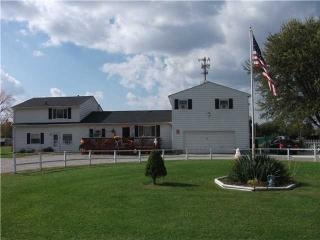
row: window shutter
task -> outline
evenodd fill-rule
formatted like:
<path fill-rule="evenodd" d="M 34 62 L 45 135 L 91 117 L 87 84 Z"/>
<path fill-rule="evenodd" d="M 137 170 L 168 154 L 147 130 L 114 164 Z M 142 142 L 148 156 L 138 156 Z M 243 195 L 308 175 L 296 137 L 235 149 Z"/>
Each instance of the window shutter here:
<path fill-rule="evenodd" d="M 160 137 L 160 125 L 156 125 L 156 137 Z"/>
<path fill-rule="evenodd" d="M 174 109 L 179 109 L 178 100 L 179 99 L 175 99 L 174 102 Z"/>
<path fill-rule="evenodd" d="M 93 137 L 93 129 L 89 129 L 89 137 Z"/>
<path fill-rule="evenodd" d="M 41 142 L 39 143 L 44 144 L 44 133 L 41 133 Z"/>
<path fill-rule="evenodd" d="M 101 132 L 101 137 L 105 137 L 105 129 L 103 128 Z"/>
<path fill-rule="evenodd" d="M 48 111 L 48 118 L 51 119 L 52 119 L 52 108 L 49 108 Z"/>
<path fill-rule="evenodd" d="M 27 133 L 27 144 L 30 144 L 31 140 L 31 137 L 30 133 Z"/>
<path fill-rule="evenodd" d="M 231 98 L 229 98 L 229 109 L 233 109 L 233 99 Z"/>
<path fill-rule="evenodd" d="M 219 109 L 219 99 L 215 99 L 215 109 Z"/>
<path fill-rule="evenodd" d="M 135 137 L 138 137 L 138 127 L 139 126 L 135 125 Z"/>
<path fill-rule="evenodd" d="M 68 119 L 71 119 L 71 108 L 68 108 Z"/>
<path fill-rule="evenodd" d="M 152 136 L 156 136 L 156 127 L 154 126 L 152 126 L 151 130 L 151 134 Z"/>
<path fill-rule="evenodd" d="M 188 109 L 192 109 L 192 99 L 188 99 Z"/>

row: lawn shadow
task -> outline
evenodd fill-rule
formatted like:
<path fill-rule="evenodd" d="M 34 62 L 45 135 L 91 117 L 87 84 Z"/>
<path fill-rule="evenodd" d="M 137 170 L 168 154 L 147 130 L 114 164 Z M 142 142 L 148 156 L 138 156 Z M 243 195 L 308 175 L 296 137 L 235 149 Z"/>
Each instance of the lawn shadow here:
<path fill-rule="evenodd" d="M 160 186 L 175 187 L 179 187 L 183 188 L 188 187 L 197 187 L 200 185 L 192 184 L 185 183 L 171 182 L 165 182 L 157 184 Z"/>

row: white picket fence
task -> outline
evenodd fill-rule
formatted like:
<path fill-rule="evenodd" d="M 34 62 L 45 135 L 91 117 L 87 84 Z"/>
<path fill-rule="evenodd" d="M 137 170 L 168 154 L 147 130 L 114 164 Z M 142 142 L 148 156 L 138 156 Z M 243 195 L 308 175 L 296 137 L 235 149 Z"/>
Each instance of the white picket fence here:
<path fill-rule="evenodd" d="M 64 167 L 82 165 L 91 165 L 112 163 L 129 162 L 143 162 L 147 160 L 150 151 L 140 150 L 113 150 L 109 151 L 89 151 L 85 154 L 78 152 L 58 152 L 46 153 L 42 152 L 24 155 L 23 157 L 17 157 L 17 153 L 13 153 L 13 167 L 14 172 L 33 169 L 39 169 L 57 167 Z M 320 150 L 315 143 L 313 148 L 285 149 L 257 148 L 256 151 L 257 154 L 266 154 L 281 160 L 287 160 L 316 161 L 320 160 Z M 220 154 L 214 153 L 211 148 L 206 151 L 203 148 L 200 154 L 198 151 L 188 149 L 182 150 L 163 149 L 161 150 L 162 157 L 166 160 L 203 160 L 226 159 L 234 159 L 234 153 L 224 154 Z M 241 149 L 241 153 L 244 154 L 249 153 L 252 149 Z M 230 152 L 235 152 L 235 149 L 230 150 Z"/>

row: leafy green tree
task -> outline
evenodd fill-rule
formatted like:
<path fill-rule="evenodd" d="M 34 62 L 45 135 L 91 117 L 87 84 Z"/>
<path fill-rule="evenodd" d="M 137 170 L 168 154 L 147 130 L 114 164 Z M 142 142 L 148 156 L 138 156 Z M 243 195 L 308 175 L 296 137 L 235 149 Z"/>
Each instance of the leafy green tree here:
<path fill-rule="evenodd" d="M 263 98 L 259 104 L 264 113 L 262 117 L 284 122 L 287 126 L 294 122 L 302 123 L 307 120 L 316 127 L 320 128 L 320 36 L 320 18 L 311 18 L 304 21 L 292 20 L 283 25 L 279 33 L 271 34 L 267 39 L 265 46 L 264 56 L 277 88 L 278 96 L 275 97 L 270 93 L 267 82 L 263 79 L 260 70 L 256 69 L 255 73 L 255 77 L 258 81 L 258 90 Z"/>
<path fill-rule="evenodd" d="M 151 177 L 155 186 L 156 182 L 156 178 L 162 177 L 167 175 L 167 171 L 165 165 L 164 166 L 164 161 L 159 151 L 152 151 L 149 156 L 146 167 L 145 171 L 145 175 Z"/>

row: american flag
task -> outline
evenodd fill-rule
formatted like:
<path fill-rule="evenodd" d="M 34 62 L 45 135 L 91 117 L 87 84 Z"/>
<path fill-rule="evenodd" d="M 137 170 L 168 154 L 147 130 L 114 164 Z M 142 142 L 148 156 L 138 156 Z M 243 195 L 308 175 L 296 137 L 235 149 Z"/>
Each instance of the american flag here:
<path fill-rule="evenodd" d="M 252 52 L 253 65 L 262 69 L 262 75 L 266 78 L 270 90 L 274 96 L 277 96 L 277 93 L 274 81 L 272 79 L 270 76 L 267 65 L 263 57 L 262 56 L 261 51 L 257 42 L 254 36 L 255 35 L 251 35 L 253 36 L 253 54 Z"/>

